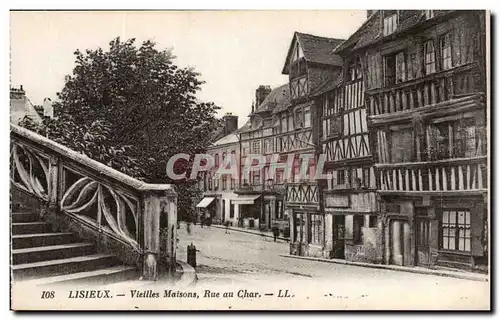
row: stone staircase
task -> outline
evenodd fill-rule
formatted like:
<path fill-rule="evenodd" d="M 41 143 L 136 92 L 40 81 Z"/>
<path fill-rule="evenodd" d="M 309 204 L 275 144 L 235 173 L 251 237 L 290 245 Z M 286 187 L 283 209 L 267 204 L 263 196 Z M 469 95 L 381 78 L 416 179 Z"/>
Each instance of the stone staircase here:
<path fill-rule="evenodd" d="M 94 244 L 81 241 L 75 234 L 64 232 L 53 232 L 50 224 L 42 221 L 39 215 L 32 209 L 21 209 L 17 208 L 11 214 L 11 251 L 12 257 L 11 266 L 13 281 L 31 281 L 37 284 L 71 283 L 87 283 L 106 284 L 130 280 L 139 278 L 138 272 L 134 266 L 123 265 L 114 255 L 98 253 Z"/>

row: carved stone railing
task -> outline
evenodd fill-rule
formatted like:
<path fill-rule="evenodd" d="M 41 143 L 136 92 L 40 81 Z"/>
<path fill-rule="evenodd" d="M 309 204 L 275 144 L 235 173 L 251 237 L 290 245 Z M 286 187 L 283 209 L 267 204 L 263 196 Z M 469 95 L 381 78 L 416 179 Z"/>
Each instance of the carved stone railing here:
<path fill-rule="evenodd" d="M 76 232 L 84 239 L 95 242 L 100 251 L 112 253 L 124 262 L 137 265 L 145 279 L 157 279 L 160 262 L 160 229 L 166 228 L 165 251 L 166 261 L 163 261 L 169 272 L 175 270 L 175 262 L 177 207 L 177 195 L 172 185 L 164 184 L 148 184 L 133 178 L 87 157 L 38 134 L 11 123 L 10 179 L 13 186 L 33 195 L 44 203 L 41 214 L 57 228 Z"/>
<path fill-rule="evenodd" d="M 477 156 L 479 157 L 456 159 L 442 160 L 430 162 L 399 163 L 397 164 L 376 164 L 380 192 L 450 192 L 460 194 L 457 192 L 481 192 L 487 190 L 487 156 Z"/>

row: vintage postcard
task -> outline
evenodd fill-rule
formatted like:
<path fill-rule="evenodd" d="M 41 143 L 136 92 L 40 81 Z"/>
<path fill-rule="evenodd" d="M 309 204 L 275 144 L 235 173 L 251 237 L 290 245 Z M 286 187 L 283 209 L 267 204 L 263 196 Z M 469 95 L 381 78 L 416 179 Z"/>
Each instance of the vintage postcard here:
<path fill-rule="evenodd" d="M 12 310 L 491 310 L 490 229 L 490 12 L 482 10 L 159 11 L 18 11 L 10 11 L 10 269 Z"/>

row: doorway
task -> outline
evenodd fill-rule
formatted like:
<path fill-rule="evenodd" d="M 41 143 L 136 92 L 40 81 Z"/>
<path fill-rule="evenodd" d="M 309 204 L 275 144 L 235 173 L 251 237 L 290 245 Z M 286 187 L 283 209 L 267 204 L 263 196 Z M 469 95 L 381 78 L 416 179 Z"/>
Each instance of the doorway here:
<path fill-rule="evenodd" d="M 390 246 L 391 252 L 390 259 L 390 263 L 396 265 L 407 266 L 411 265 L 411 244 L 410 225 L 407 220 L 399 220 L 395 219 L 390 221 Z"/>
<path fill-rule="evenodd" d="M 333 218 L 333 254 L 333 258 L 345 259 L 345 241 L 344 237 L 345 233 L 345 215 L 334 215 Z"/>

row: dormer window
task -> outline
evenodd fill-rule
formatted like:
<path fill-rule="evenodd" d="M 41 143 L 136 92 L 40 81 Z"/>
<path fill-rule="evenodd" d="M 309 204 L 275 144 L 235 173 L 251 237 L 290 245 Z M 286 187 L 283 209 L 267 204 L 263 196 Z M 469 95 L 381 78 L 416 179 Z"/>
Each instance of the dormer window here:
<path fill-rule="evenodd" d="M 434 17 L 434 10 L 424 10 L 425 14 L 425 16 L 426 20 L 430 19 Z"/>
<path fill-rule="evenodd" d="M 391 34 L 395 32 L 397 28 L 398 20 L 398 15 L 397 11 L 393 10 L 392 11 L 388 11 L 384 12 L 384 24 L 383 35 L 386 36 Z"/>

